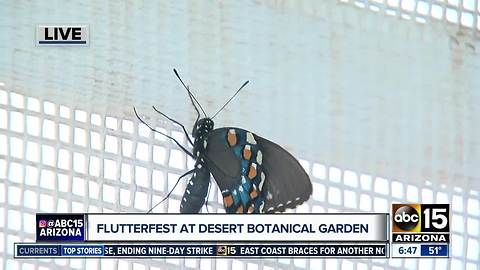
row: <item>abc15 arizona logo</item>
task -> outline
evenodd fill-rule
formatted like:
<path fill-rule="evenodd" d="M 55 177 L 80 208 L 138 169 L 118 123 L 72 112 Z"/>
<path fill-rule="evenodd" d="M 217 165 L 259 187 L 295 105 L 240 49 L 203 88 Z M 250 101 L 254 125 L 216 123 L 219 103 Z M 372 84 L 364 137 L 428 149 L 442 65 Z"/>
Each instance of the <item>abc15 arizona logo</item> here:
<path fill-rule="evenodd" d="M 397 233 L 404 233 L 408 232 L 413 233 L 449 232 L 449 204 L 392 204 L 392 232 Z"/>

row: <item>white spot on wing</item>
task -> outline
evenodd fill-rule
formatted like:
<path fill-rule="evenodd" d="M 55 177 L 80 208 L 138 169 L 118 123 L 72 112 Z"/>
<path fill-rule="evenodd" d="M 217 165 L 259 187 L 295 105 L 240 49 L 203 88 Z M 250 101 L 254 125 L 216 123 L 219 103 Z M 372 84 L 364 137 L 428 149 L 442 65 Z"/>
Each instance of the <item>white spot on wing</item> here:
<path fill-rule="evenodd" d="M 272 194 L 269 192 L 268 191 L 266 198 L 269 200 L 273 199 L 272 198 Z"/>
<path fill-rule="evenodd" d="M 259 190 L 261 191 L 263 189 L 263 185 L 265 180 L 265 175 L 262 171 L 261 173 L 261 180 L 259 184 Z"/>
<path fill-rule="evenodd" d="M 244 176 L 242 174 L 241 180 L 242 184 L 245 184 L 246 182 L 246 180 Z"/>
<path fill-rule="evenodd" d="M 263 156 L 261 151 L 259 149 L 257 152 L 257 157 L 256 159 L 258 164 L 261 165 L 262 163 Z"/>
<path fill-rule="evenodd" d="M 255 145 L 256 143 L 256 142 L 252 133 L 248 132 L 246 134 L 246 141 L 251 144 Z"/>

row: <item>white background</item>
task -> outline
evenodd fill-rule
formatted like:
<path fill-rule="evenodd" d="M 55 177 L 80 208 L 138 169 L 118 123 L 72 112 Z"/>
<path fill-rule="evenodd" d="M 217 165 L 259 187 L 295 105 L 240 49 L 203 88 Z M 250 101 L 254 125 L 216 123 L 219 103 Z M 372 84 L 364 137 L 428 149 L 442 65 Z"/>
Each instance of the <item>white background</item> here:
<path fill-rule="evenodd" d="M 479 269 L 480 256 L 479 133 L 480 75 L 478 1 L 468 0 L 423 1 L 419 0 L 323 1 L 208 1 L 201 4 L 188 1 L 161 2 L 145 1 L 35 1 L 0 1 L 0 268 L 5 269 L 205 269 L 380 269 Z M 302 212 L 388 212 L 392 202 L 452 203 L 452 259 L 350 260 L 346 259 L 190 260 L 12 260 L 13 242 L 34 241 L 35 212 L 145 212 L 171 189 L 179 176 L 193 166 L 175 146 L 139 125 L 133 115 L 133 104 L 154 125 L 164 128 L 185 143 L 178 127 L 167 123 L 149 107 L 155 105 L 190 128 L 194 119 L 194 111 L 171 70 L 177 67 L 208 113 L 214 111 L 248 78 L 250 84 L 215 121 L 218 127 L 228 125 L 243 127 L 280 144 L 301 160 L 313 183 L 313 197 L 295 211 Z M 42 23 L 90 24 L 90 46 L 81 48 L 35 48 L 35 25 Z M 155 212 L 177 212 L 184 187 L 182 181 L 168 201 L 157 208 Z M 223 212 L 221 197 L 213 185 L 209 202 L 209 212 Z"/>

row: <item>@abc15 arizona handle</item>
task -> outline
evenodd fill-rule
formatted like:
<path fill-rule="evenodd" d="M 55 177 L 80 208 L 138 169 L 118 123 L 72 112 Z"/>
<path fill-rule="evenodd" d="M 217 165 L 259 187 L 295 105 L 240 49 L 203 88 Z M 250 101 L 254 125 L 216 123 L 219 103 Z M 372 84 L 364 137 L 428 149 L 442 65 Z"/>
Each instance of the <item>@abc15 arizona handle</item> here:
<path fill-rule="evenodd" d="M 401 258 L 408 257 L 413 258 L 432 257 L 449 257 L 450 227 L 450 204 L 392 204 L 392 249 L 391 258 Z"/>

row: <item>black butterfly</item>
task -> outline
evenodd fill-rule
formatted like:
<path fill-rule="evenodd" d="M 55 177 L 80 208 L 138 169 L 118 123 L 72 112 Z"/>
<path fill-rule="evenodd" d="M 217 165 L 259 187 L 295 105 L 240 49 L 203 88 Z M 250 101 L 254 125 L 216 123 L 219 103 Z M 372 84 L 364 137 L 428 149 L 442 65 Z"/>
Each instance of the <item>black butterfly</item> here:
<path fill-rule="evenodd" d="M 180 213 L 198 213 L 206 200 L 210 182 L 210 174 L 212 174 L 222 193 L 226 213 L 265 213 L 282 212 L 289 208 L 294 208 L 308 199 L 312 192 L 312 187 L 309 177 L 297 160 L 289 153 L 280 146 L 272 142 L 246 130 L 234 127 L 214 128 L 213 118 L 233 99 L 248 82 L 244 83 L 236 92 L 211 118 L 207 116 L 201 105 L 181 79 L 174 68 L 174 73 L 188 92 L 191 102 L 198 114 L 192 132 L 194 141 L 192 142 L 184 126 L 153 107 L 158 113 L 182 127 L 188 141 L 193 147 L 192 153 L 172 137 L 151 127 L 140 118 L 134 108 L 137 118 L 155 132 L 159 133 L 171 139 L 188 155 L 196 160 L 194 168 L 181 175 L 179 179 L 192 173 L 181 202 Z M 205 116 L 200 118 L 199 107 Z"/>

